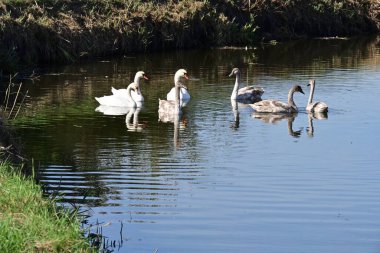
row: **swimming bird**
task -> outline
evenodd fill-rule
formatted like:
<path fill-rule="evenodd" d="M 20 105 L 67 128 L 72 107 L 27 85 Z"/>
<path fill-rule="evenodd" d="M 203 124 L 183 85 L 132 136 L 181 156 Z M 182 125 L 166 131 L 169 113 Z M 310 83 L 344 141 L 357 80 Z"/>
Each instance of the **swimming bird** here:
<path fill-rule="evenodd" d="M 315 80 L 310 80 L 308 86 L 310 86 L 310 93 L 307 106 L 306 105 L 306 110 L 309 112 L 313 112 L 324 113 L 328 112 L 328 107 L 326 103 L 322 102 L 313 102 L 313 98 L 315 89 Z"/>
<path fill-rule="evenodd" d="M 148 80 L 149 80 L 144 71 L 138 71 L 135 75 L 134 79 L 134 83 L 136 83 L 139 88 L 139 94 L 137 93 L 133 90 L 131 91 L 131 95 L 134 101 L 137 102 L 144 102 L 144 98 L 142 94 L 141 95 L 140 81 L 141 79 Z M 115 89 L 113 86 L 110 91 L 114 94 L 112 95 L 126 97 L 127 95 L 127 90 L 125 89 Z"/>
<path fill-rule="evenodd" d="M 176 73 L 174 79 L 174 85 L 175 83 L 174 92 L 175 96 L 174 97 L 175 100 L 163 100 L 159 99 L 159 118 L 170 118 L 173 116 L 171 115 L 176 115 L 181 114 L 180 89 L 184 86 L 180 79 L 188 79 L 188 74 L 186 70 L 184 69 L 179 69 Z"/>
<path fill-rule="evenodd" d="M 187 101 L 187 103 L 190 99 L 190 95 L 186 86 L 182 84 L 180 90 L 180 100 Z M 173 102 L 176 98 L 175 97 L 175 91 L 176 87 L 173 87 L 167 95 L 167 100 L 173 100 Z M 189 79 L 187 75 L 187 74 L 186 70 L 182 69 L 181 69 L 177 71 L 179 71 L 184 73 L 183 78 L 185 78 L 187 80 Z"/>
<path fill-rule="evenodd" d="M 288 97 L 288 103 L 280 102 L 282 101 L 272 100 L 263 100 L 259 102 L 250 105 L 256 112 L 271 113 L 293 113 L 298 112 L 298 109 L 293 99 L 293 94 L 296 92 L 304 93 L 302 89 L 299 85 L 295 85 L 289 90 Z"/>
<path fill-rule="evenodd" d="M 140 92 L 138 84 L 134 83 L 129 84 L 124 94 L 124 92 L 123 91 L 123 95 L 111 95 L 100 97 L 95 97 L 95 98 L 99 103 L 101 105 L 109 106 L 130 107 L 140 107 L 142 103 L 136 103 L 133 99 L 131 95 L 131 91 L 134 90 L 138 96 Z"/>
<path fill-rule="evenodd" d="M 235 75 L 236 77 L 234 88 L 232 92 L 231 97 L 232 100 L 236 100 L 239 102 L 254 103 L 262 100 L 261 97 L 264 92 L 264 89 L 257 87 L 256 88 L 252 86 L 247 86 L 239 89 L 240 84 L 241 74 L 240 70 L 238 68 L 234 68 L 230 74 L 229 77 Z"/>

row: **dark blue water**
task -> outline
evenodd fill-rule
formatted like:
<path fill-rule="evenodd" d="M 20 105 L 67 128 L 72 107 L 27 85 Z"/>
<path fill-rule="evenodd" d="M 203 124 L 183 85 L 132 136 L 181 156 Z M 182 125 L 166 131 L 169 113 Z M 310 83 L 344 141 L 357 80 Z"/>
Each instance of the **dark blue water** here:
<path fill-rule="evenodd" d="M 15 121 L 16 129 L 27 154 L 36 164 L 41 182 L 50 190 L 58 190 L 63 196 L 62 203 L 75 202 L 90 214 L 89 224 L 99 223 L 105 238 L 105 246 L 116 252 L 363 252 L 380 252 L 380 151 L 379 147 L 380 111 L 380 46 L 378 37 L 352 40 L 319 40 L 263 45 L 248 50 L 236 49 L 218 49 L 203 51 L 169 52 L 128 56 L 107 61 L 96 61 L 47 70 L 40 80 L 27 84 L 30 96 L 25 109 Z M 238 105 L 238 119 L 229 101 L 235 79 L 227 76 L 233 67 L 241 68 L 244 82 L 265 88 L 264 98 L 286 101 L 289 88 L 295 84 L 301 85 L 307 95 L 295 94 L 295 101 L 301 111 L 293 117 L 268 116 L 260 119 L 250 107 Z M 111 87 L 122 88 L 131 82 L 136 70 L 144 70 L 151 80 L 141 84 L 145 100 L 144 106 L 137 116 L 138 127 L 126 125 L 126 115 L 109 116 L 95 111 L 98 105 L 93 97 L 109 94 Z M 178 124 L 158 122 L 158 98 L 164 98 L 173 85 L 174 72 L 180 68 L 187 68 L 191 78 L 187 83 L 192 98 Z M 307 86 L 309 79 L 315 79 L 317 84 L 314 99 L 326 102 L 330 109 L 326 118 L 312 118 L 305 111 L 309 90 Z M 115 247 L 109 244 L 115 240 Z"/>

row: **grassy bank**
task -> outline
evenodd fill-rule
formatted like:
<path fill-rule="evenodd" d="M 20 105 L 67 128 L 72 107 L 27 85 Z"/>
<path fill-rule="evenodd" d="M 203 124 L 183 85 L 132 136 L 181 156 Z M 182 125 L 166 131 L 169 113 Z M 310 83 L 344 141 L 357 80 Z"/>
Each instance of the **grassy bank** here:
<path fill-rule="evenodd" d="M 107 1 L 93 0 L 3 0 L 0 4 L 0 68 L 3 73 L 14 70 L 21 64 L 54 63 L 75 61 L 83 57 L 104 56 L 149 50 L 161 50 L 177 48 L 189 48 L 232 45 L 249 45 L 257 41 L 274 39 L 278 40 L 304 37 L 327 36 L 349 36 L 366 33 L 377 33 L 379 29 L 379 0 L 352 0 L 348 1 L 328 0 L 290 0 L 286 1 L 268 0 L 189 0 L 185 1 L 165 0 L 111 0 Z"/>
<path fill-rule="evenodd" d="M 54 201 L 46 199 L 42 195 L 41 187 L 35 184 L 32 179 L 26 178 L 17 172 L 17 168 L 12 168 L 9 164 L 3 163 L 0 166 L 0 252 L 90 252 L 90 247 L 83 237 L 80 228 L 80 224 L 75 214 L 59 209 Z"/>

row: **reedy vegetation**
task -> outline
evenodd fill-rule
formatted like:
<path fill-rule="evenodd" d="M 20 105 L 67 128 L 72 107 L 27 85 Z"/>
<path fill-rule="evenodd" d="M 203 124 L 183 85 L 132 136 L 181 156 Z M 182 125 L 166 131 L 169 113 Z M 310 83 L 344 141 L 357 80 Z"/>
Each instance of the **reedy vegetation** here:
<path fill-rule="evenodd" d="M 311 36 L 348 36 L 365 33 L 375 33 L 379 31 L 379 4 L 377 0 L 351 0 L 347 1 L 331 0 L 288 0 L 284 1 L 270 0 L 190 0 L 186 1 L 164 0 L 112 0 L 108 1 L 94 0 L 6 0 L 0 3 L 0 67 L 4 72 L 14 69 L 19 63 L 68 62 L 87 56 L 102 56 L 149 50 L 160 50 L 178 48 L 188 48 L 233 45 L 249 45 L 257 41 L 275 39 L 277 40 Z"/>

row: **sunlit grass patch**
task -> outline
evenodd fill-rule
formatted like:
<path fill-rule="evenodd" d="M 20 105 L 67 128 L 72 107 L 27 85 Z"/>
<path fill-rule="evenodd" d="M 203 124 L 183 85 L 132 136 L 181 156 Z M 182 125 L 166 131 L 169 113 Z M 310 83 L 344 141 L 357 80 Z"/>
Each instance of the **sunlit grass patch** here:
<path fill-rule="evenodd" d="M 0 252 L 90 252 L 91 250 L 88 242 L 83 236 L 83 232 L 80 227 L 80 223 L 75 212 L 74 213 L 59 207 L 53 200 L 43 197 L 41 187 L 34 182 L 31 178 L 27 178 L 18 172 L 18 168 L 13 168 L 8 164 L 4 163 L 0 165 Z"/>

